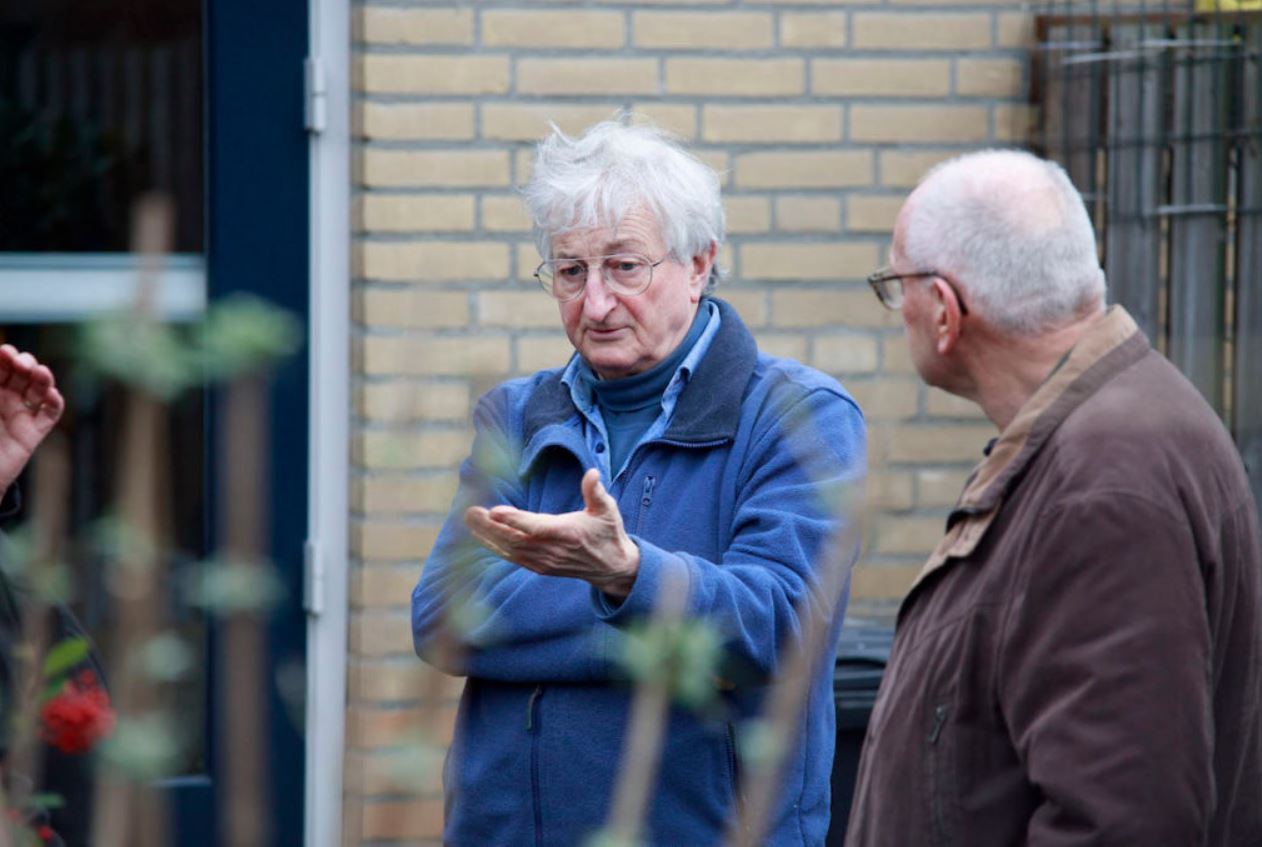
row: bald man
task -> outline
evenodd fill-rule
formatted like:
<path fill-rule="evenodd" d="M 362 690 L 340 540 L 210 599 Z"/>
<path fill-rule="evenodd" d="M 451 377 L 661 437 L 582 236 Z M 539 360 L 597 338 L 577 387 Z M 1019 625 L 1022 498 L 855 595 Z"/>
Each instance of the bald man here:
<path fill-rule="evenodd" d="M 900 608 L 893 652 L 867 732 L 847 845 L 1262 845 L 1262 572 L 1257 515 L 1240 456 L 1217 416 L 1188 381 L 1157 353 L 1122 306 L 1107 306 L 1092 227 L 1080 197 L 1060 167 L 1020 152 L 986 151 L 951 160 L 931 172 L 909 197 L 897 219 L 888 267 L 868 278 L 882 304 L 900 311 L 916 370 L 925 382 L 977 403 L 998 430 L 948 518 L 946 532 Z"/>

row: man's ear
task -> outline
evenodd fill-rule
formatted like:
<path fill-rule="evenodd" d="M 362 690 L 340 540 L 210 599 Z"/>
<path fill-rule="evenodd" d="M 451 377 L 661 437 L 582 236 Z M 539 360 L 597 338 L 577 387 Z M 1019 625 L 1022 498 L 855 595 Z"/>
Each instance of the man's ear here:
<path fill-rule="evenodd" d="M 934 315 L 934 332 L 935 346 L 939 355 L 948 353 L 957 345 L 962 329 L 962 316 L 959 300 L 951 286 L 942 278 L 935 276 L 932 280 Z"/>
<path fill-rule="evenodd" d="M 709 280 L 717 255 L 717 243 L 712 241 L 705 250 L 692 257 L 691 270 L 689 281 L 690 298 L 693 303 L 698 302 Z"/>

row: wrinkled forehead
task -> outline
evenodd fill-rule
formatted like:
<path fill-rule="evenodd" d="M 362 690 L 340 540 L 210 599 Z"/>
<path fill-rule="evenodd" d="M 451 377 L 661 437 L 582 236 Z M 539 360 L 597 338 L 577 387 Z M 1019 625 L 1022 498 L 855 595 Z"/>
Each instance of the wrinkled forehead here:
<path fill-rule="evenodd" d="M 570 227 L 553 233 L 551 240 L 551 252 L 553 257 L 584 257 L 606 255 L 619 252 L 633 252 L 655 257 L 664 250 L 660 227 L 655 216 L 640 206 L 611 221 L 599 221 L 594 225 L 583 221 L 574 222 Z"/>

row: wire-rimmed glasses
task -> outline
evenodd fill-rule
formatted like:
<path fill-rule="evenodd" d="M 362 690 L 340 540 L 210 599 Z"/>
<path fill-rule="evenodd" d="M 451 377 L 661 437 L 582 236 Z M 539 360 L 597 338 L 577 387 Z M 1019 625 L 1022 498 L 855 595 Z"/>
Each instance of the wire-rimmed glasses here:
<path fill-rule="evenodd" d="M 895 271 L 889 266 L 885 266 L 869 275 L 867 281 L 882 305 L 891 310 L 900 310 L 904 301 L 904 280 L 908 279 L 937 277 L 943 279 L 955 295 L 960 307 L 960 314 L 967 315 L 968 311 L 960 291 L 952 281 L 936 270 L 930 270 L 901 273 Z"/>
<path fill-rule="evenodd" d="M 666 256 L 654 262 L 642 255 L 633 253 L 620 253 L 603 256 L 563 258 L 544 261 L 536 268 L 534 275 L 546 292 L 558 300 L 564 302 L 577 298 L 584 292 L 589 276 L 590 263 L 599 261 L 601 273 L 605 283 L 612 292 L 621 296 L 635 296 L 646 290 L 652 282 L 654 268 L 666 260 Z"/>

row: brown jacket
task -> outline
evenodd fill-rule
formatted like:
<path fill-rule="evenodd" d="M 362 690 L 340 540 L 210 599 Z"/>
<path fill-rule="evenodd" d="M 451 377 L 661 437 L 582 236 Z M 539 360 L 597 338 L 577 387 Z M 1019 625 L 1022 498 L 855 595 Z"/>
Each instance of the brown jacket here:
<path fill-rule="evenodd" d="M 1147 341 L 1125 310 L 1115 306 L 1098 320 L 995 442 L 949 516 L 947 532 L 900 609 L 893 652 L 868 729 L 848 833 L 849 847 L 941 845 L 1227 845 L 1262 846 L 1262 560 L 1256 511 L 1239 455 L 1217 417 L 1192 387 Z"/>

